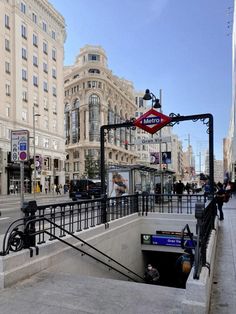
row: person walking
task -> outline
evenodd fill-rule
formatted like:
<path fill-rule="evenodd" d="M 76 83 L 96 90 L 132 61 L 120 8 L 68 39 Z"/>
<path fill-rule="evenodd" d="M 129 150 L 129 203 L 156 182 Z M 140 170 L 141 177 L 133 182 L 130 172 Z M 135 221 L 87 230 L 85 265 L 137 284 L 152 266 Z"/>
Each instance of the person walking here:
<path fill-rule="evenodd" d="M 56 186 L 56 191 L 57 195 L 60 194 L 61 196 L 60 188 L 58 184 Z"/>
<path fill-rule="evenodd" d="M 218 208 L 220 216 L 220 220 L 224 220 L 223 207 L 224 200 L 225 196 L 225 190 L 223 188 L 223 184 L 220 182 L 218 182 L 217 185 L 218 191 L 217 189 L 216 196 L 217 208 Z"/>
<path fill-rule="evenodd" d="M 176 189 L 176 193 L 178 196 L 178 200 L 181 201 L 182 199 L 182 195 L 185 187 L 181 180 L 178 180 L 180 181 L 176 184 L 175 191 Z"/>
<path fill-rule="evenodd" d="M 157 284 L 159 280 L 160 276 L 158 270 L 155 268 L 150 264 L 149 263 L 145 272 L 144 278 L 145 278 L 146 283 L 151 284 Z"/>

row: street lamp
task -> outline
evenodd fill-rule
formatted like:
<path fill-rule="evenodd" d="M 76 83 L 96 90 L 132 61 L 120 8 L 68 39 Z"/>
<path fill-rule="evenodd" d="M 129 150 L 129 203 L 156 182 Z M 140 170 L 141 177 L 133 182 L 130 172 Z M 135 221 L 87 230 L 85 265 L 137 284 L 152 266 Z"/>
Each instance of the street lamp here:
<path fill-rule="evenodd" d="M 144 100 L 152 100 L 152 108 L 157 108 L 155 109 L 161 108 L 160 100 L 157 98 L 156 97 L 153 93 L 151 93 L 149 89 L 146 89 L 145 94 L 143 97 Z"/>
<path fill-rule="evenodd" d="M 160 88 L 160 97 L 159 99 L 148 89 L 147 88 L 143 97 L 144 100 L 152 100 L 152 108 L 158 109 L 159 108 L 161 113 L 161 103 L 162 91 Z M 162 143 L 161 128 L 159 131 L 159 157 L 160 175 L 160 179 L 161 191 L 161 195 L 163 192 L 163 184 L 162 167 Z"/>
<path fill-rule="evenodd" d="M 33 146 L 34 162 L 34 170 L 33 185 L 34 201 L 36 198 L 36 193 L 35 195 L 36 191 L 36 151 L 35 136 L 36 138 L 35 133 L 35 125 L 36 117 L 40 116 L 40 114 L 36 113 L 35 112 L 35 108 L 33 105 Z"/>

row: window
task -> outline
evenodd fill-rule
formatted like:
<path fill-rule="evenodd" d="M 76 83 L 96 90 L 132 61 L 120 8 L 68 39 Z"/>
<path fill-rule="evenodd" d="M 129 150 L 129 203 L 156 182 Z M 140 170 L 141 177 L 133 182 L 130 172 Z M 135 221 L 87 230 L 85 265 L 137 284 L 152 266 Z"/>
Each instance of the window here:
<path fill-rule="evenodd" d="M 69 172 L 69 163 L 65 163 L 65 171 L 68 172 Z"/>
<path fill-rule="evenodd" d="M 100 74 L 100 70 L 98 69 L 89 69 L 88 73 L 93 73 Z"/>
<path fill-rule="evenodd" d="M 5 64 L 5 72 L 9 74 L 10 74 L 10 63 L 6 61 Z"/>
<path fill-rule="evenodd" d="M 10 40 L 7 38 L 5 38 L 5 50 L 9 52 L 10 52 Z"/>
<path fill-rule="evenodd" d="M 53 127 L 53 131 L 56 132 L 57 130 L 57 122 L 54 118 L 52 126 Z"/>
<path fill-rule="evenodd" d="M 57 104 L 58 103 L 54 102 L 52 104 L 52 109 L 54 114 L 57 113 Z"/>
<path fill-rule="evenodd" d="M 26 12 L 26 6 L 24 2 L 21 2 L 21 8 L 20 6 L 21 12 L 25 14 Z"/>
<path fill-rule="evenodd" d="M 38 87 L 38 79 L 37 75 L 33 75 L 33 85 L 37 87 Z"/>
<path fill-rule="evenodd" d="M 56 79 L 56 68 L 52 68 L 52 77 Z"/>
<path fill-rule="evenodd" d="M 22 47 L 22 59 L 27 60 L 27 52 L 26 48 Z"/>
<path fill-rule="evenodd" d="M 56 37 L 56 34 L 54 30 L 52 30 L 52 37 L 55 41 Z"/>
<path fill-rule="evenodd" d="M 27 70 L 26 69 L 22 69 L 22 80 L 27 81 Z"/>
<path fill-rule="evenodd" d="M 79 162 L 74 162 L 74 171 L 79 171 Z"/>
<path fill-rule="evenodd" d="M 58 149 L 58 142 L 55 140 L 52 141 L 52 145 L 55 151 L 56 150 Z"/>
<path fill-rule="evenodd" d="M 10 96 L 10 85 L 11 84 L 7 83 L 5 85 L 5 90 L 6 96 Z"/>
<path fill-rule="evenodd" d="M 52 50 L 52 59 L 56 61 L 56 50 L 54 47 Z"/>
<path fill-rule="evenodd" d="M 49 125 L 48 121 L 48 117 L 46 116 L 44 116 L 44 125 L 45 129 L 48 129 Z"/>
<path fill-rule="evenodd" d="M 46 92 L 48 92 L 48 84 L 45 80 L 43 83 L 43 90 Z"/>
<path fill-rule="evenodd" d="M 22 100 L 25 102 L 29 101 L 28 100 L 27 91 L 26 89 L 22 91 Z"/>
<path fill-rule="evenodd" d="M 88 54 L 88 61 L 100 61 L 100 55 L 94 54 Z"/>
<path fill-rule="evenodd" d="M 10 105 L 7 104 L 5 107 L 5 111 L 6 117 L 10 117 Z"/>
<path fill-rule="evenodd" d="M 24 110 L 22 112 L 22 121 L 27 121 L 27 112 L 28 111 Z"/>
<path fill-rule="evenodd" d="M 38 107 L 38 98 L 37 94 L 34 94 L 33 103 L 34 106 Z"/>
<path fill-rule="evenodd" d="M 44 138 L 43 141 L 43 147 L 45 148 L 49 148 L 49 139 L 48 138 Z"/>
<path fill-rule="evenodd" d="M 38 38 L 36 34 L 33 34 L 33 45 L 36 47 L 38 47 Z"/>
<path fill-rule="evenodd" d="M 43 71 L 46 73 L 48 73 L 48 66 L 46 62 L 43 62 Z"/>
<path fill-rule="evenodd" d="M 47 26 L 46 22 L 43 21 L 42 25 L 43 27 L 43 31 L 47 32 Z"/>
<path fill-rule="evenodd" d="M 46 55 L 48 52 L 48 47 L 46 42 L 43 42 L 43 51 Z"/>
<path fill-rule="evenodd" d="M 48 111 L 48 99 L 44 97 L 43 102 L 44 106 L 44 110 Z"/>
<path fill-rule="evenodd" d="M 21 36 L 26 39 L 27 39 L 27 30 L 25 25 L 21 25 Z"/>
<path fill-rule="evenodd" d="M 55 96 L 57 96 L 57 92 L 55 84 L 52 88 L 53 96 L 57 97 Z"/>
<path fill-rule="evenodd" d="M 38 57 L 35 55 L 33 55 L 33 65 L 37 67 L 38 67 Z"/>
<path fill-rule="evenodd" d="M 37 24 L 37 16 L 33 11 L 32 15 L 32 19 L 35 24 Z"/>
<path fill-rule="evenodd" d="M 100 103 L 100 99 L 97 95 L 93 94 L 89 97 L 89 104 L 94 105 L 96 105 Z"/>
<path fill-rule="evenodd" d="M 9 29 L 10 29 L 10 20 L 8 15 L 6 13 L 5 16 L 5 27 Z"/>

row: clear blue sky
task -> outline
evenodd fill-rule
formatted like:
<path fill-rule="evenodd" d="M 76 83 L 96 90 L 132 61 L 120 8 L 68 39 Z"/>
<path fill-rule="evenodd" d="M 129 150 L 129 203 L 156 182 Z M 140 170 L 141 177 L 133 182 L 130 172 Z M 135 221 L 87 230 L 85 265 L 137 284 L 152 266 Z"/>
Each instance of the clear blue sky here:
<path fill-rule="evenodd" d="M 232 76 L 231 71 L 232 58 L 231 45 L 231 36 L 227 35 L 230 30 L 227 23 L 232 21 L 233 0 L 108 0 L 49 0 L 64 17 L 67 25 L 67 39 L 65 45 L 65 65 L 73 64 L 80 48 L 87 44 L 100 45 L 105 49 L 108 59 L 108 65 L 114 74 L 132 81 L 136 90 L 144 90 L 148 88 L 158 97 L 160 88 L 162 90 L 163 112 L 168 115 L 172 112 L 187 115 L 206 113 L 212 113 L 214 117 L 214 133 L 215 155 L 216 159 L 222 159 L 222 142 L 228 131 L 231 103 Z M 207 139 L 206 128 L 201 122 L 183 122 L 178 126 L 174 126 L 174 132 L 178 134 L 186 146 L 188 134 L 190 134 L 190 140 L 196 155 L 208 145 Z"/>

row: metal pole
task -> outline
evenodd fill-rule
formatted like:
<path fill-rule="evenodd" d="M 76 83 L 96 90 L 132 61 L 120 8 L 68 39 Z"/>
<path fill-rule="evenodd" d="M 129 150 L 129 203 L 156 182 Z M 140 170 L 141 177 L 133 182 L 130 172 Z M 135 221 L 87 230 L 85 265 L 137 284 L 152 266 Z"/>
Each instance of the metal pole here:
<path fill-rule="evenodd" d="M 104 131 L 105 129 L 103 125 L 100 129 L 100 169 L 101 187 L 101 194 L 104 195 L 106 191 L 105 184 L 105 148 Z"/>
<path fill-rule="evenodd" d="M 34 162 L 34 169 L 33 184 L 33 188 L 34 200 L 36 200 L 36 155 L 35 138 L 35 109 L 33 105 L 33 143 L 34 141 L 33 146 Z"/>
<path fill-rule="evenodd" d="M 20 161 L 20 177 L 21 187 L 20 191 L 21 201 L 21 208 L 23 207 L 24 199 L 24 161 Z"/>
<path fill-rule="evenodd" d="M 213 126 L 213 117 L 211 114 L 209 117 L 209 169 L 210 185 L 210 189 L 212 196 L 214 193 L 214 140 L 213 131 L 214 133 Z"/>
<path fill-rule="evenodd" d="M 162 132 L 160 128 L 159 135 L 160 139 L 159 148 L 159 158 L 160 174 L 160 180 L 161 194 L 163 194 L 163 182 L 162 165 Z M 160 104 L 162 107 L 162 90 L 160 89 L 159 94 L 159 98 Z M 160 112 L 162 112 L 162 108 L 160 108 Z"/>

